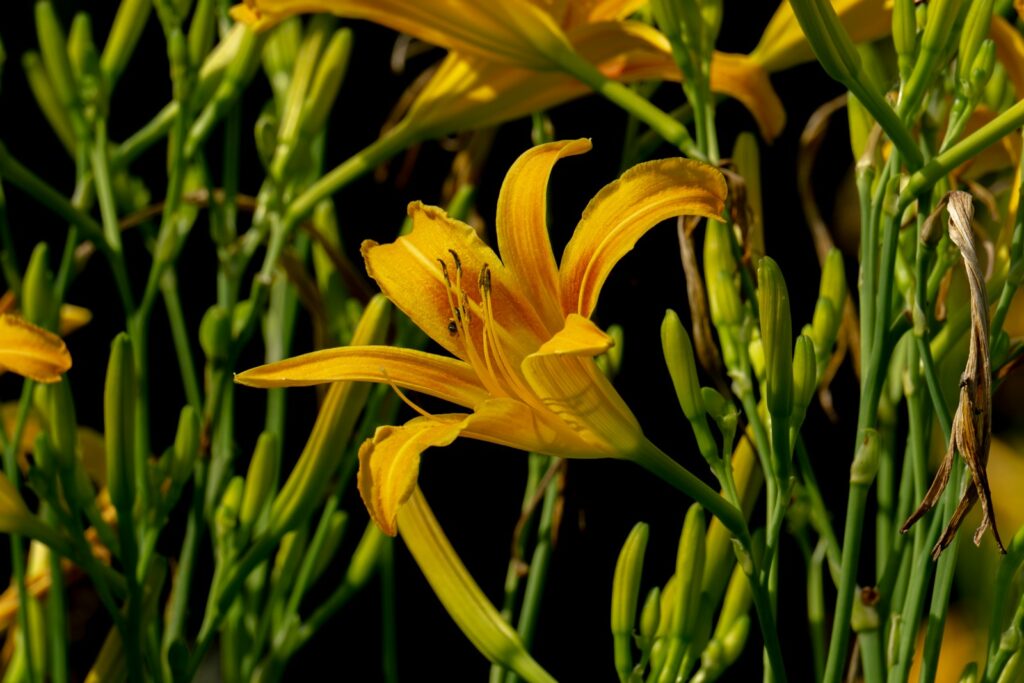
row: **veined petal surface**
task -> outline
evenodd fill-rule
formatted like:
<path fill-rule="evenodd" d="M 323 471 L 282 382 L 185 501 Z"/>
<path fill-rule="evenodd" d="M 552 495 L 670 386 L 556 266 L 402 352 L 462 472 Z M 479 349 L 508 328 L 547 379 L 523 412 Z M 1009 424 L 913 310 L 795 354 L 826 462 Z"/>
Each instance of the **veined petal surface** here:
<path fill-rule="evenodd" d="M 644 233 L 665 219 L 683 215 L 696 215 L 715 218 L 723 211 L 727 188 L 722 174 L 709 165 L 681 158 L 673 158 L 642 163 L 628 170 L 617 180 L 606 186 L 591 200 L 563 254 L 560 270 L 561 295 L 563 312 L 567 315 L 574 312 L 589 318 L 596 305 L 601 288 L 612 268 L 630 250 Z"/>
<path fill-rule="evenodd" d="M 71 368 L 71 357 L 63 341 L 57 336 L 16 316 L 4 314 L 0 316 L 0 370 L 8 370 L 38 382 L 51 383 L 60 381 L 62 374 Z"/>

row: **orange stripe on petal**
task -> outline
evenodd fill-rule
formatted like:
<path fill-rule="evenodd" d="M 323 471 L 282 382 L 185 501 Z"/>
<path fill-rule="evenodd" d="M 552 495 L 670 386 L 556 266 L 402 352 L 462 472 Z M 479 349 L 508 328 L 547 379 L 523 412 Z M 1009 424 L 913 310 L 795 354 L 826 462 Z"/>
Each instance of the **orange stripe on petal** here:
<path fill-rule="evenodd" d="M 644 233 L 665 219 L 683 215 L 717 216 L 723 211 L 727 188 L 722 174 L 711 166 L 685 159 L 675 158 L 642 163 L 627 171 L 616 181 L 606 186 L 591 200 L 564 252 L 560 270 L 560 277 L 563 313 L 567 314 L 575 312 L 589 318 L 594 309 L 601 289 L 612 268 L 635 244 Z"/>
<path fill-rule="evenodd" d="M 345 380 L 395 384 L 399 387 L 437 397 L 450 402 L 470 408 L 489 398 L 472 367 L 465 362 L 416 350 L 384 346 L 357 346 L 335 348 L 309 353 L 244 371 L 235 376 L 235 382 L 249 386 L 266 388 L 292 386 L 305 386 Z"/>
<path fill-rule="evenodd" d="M 558 159 L 584 153 L 591 149 L 590 140 L 580 140 L 555 142 L 531 148 L 519 157 L 505 176 L 497 202 L 496 233 L 501 257 L 506 266 L 518 278 L 520 285 L 533 302 L 548 328 L 553 333 L 563 325 L 563 318 L 559 301 L 558 273 L 550 242 L 547 224 L 547 188 L 551 172 Z"/>
<path fill-rule="evenodd" d="M 371 517 L 384 532 L 392 537 L 397 533 L 396 519 L 399 509 L 416 488 L 421 453 L 429 447 L 448 445 L 457 438 L 468 416 L 463 414 L 450 414 L 416 418 L 400 427 L 388 426 L 378 427 L 373 437 L 363 443 L 359 451 L 358 489 Z"/>
<path fill-rule="evenodd" d="M 71 357 L 63 341 L 57 336 L 18 317 L 4 314 L 0 316 L 0 369 L 5 369 L 39 382 L 50 383 L 60 381 L 62 374 L 71 368 Z"/>

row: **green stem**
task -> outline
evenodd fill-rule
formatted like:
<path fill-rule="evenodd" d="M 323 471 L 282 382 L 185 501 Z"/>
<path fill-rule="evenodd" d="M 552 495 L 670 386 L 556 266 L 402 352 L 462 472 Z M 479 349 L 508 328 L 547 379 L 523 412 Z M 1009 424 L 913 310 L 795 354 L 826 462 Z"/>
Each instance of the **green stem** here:
<path fill-rule="evenodd" d="M 67 627 L 67 608 L 63 573 L 60 556 L 56 552 L 51 550 L 48 559 L 51 583 L 46 599 L 46 624 L 48 635 L 47 651 L 49 663 L 49 679 L 55 683 L 66 683 L 68 679 L 68 657 L 67 644 L 70 638 Z M 56 517 L 47 505 L 41 512 L 43 519 L 52 525 Z"/>
<path fill-rule="evenodd" d="M 190 341 L 190 331 L 186 322 L 178 290 L 177 277 L 174 269 L 167 269 L 161 278 L 160 287 L 168 319 L 186 400 L 197 412 L 202 410 L 202 396 Z"/>

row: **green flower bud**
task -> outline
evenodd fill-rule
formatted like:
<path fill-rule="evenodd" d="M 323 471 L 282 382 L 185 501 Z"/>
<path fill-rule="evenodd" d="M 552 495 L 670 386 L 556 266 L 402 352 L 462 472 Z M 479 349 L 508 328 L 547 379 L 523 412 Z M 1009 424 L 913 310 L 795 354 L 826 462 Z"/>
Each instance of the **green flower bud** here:
<path fill-rule="evenodd" d="M 971 93 L 982 93 L 993 74 L 997 61 L 997 52 L 995 42 L 990 39 L 985 39 L 978 50 L 971 68 L 969 79 Z"/>
<path fill-rule="evenodd" d="M 213 0 L 199 0 L 193 13 L 187 36 L 187 44 L 188 64 L 199 65 L 209 52 L 212 46 L 216 31 L 216 23 L 217 13 Z"/>
<path fill-rule="evenodd" d="M 239 516 L 244 492 L 245 482 L 241 476 L 234 476 L 228 483 L 215 512 L 213 527 L 218 539 L 223 542 L 233 535 L 239 524 Z M 245 539 L 239 539 L 242 543 Z"/>
<path fill-rule="evenodd" d="M 352 587 L 354 593 L 367 583 L 377 568 L 382 550 L 385 544 L 393 542 L 391 538 L 386 535 L 371 521 L 366 527 L 349 564 L 344 580 L 345 585 Z"/>
<path fill-rule="evenodd" d="M 715 638 L 721 640 L 735 622 L 747 614 L 752 600 L 749 579 L 743 570 L 738 564 L 732 571 L 714 633 Z"/>
<path fill-rule="evenodd" d="M 717 421 L 735 411 L 732 403 L 725 398 L 722 394 L 715 389 L 710 387 L 702 387 L 700 391 L 701 395 L 706 411 L 711 417 Z"/>
<path fill-rule="evenodd" d="M 961 683 L 978 683 L 979 679 L 979 670 L 977 662 L 969 662 L 964 668 L 958 680 Z"/>
<path fill-rule="evenodd" d="M 953 29 L 958 17 L 962 0 L 933 0 L 928 3 L 927 14 L 927 21 L 922 38 L 922 50 L 938 54 L 942 52 L 953 34 Z M 987 34 L 988 22 L 985 22 L 985 34 Z M 976 0 L 972 0 L 972 4 L 980 4 Z"/>
<path fill-rule="evenodd" d="M 292 17 L 278 24 L 267 38 L 262 49 L 262 63 L 264 71 L 271 85 L 275 101 L 283 102 L 286 97 L 292 73 L 303 37 L 303 29 L 301 20 L 297 17 Z"/>
<path fill-rule="evenodd" d="M 988 36 L 992 15 L 994 0 L 972 0 L 968 6 L 960 36 L 957 57 L 957 78 L 961 84 L 969 82 L 971 77 L 971 70 L 983 42 Z"/>
<path fill-rule="evenodd" d="M 77 12 L 73 18 L 69 32 L 67 48 L 69 63 L 80 90 L 90 80 L 89 87 L 96 90 L 99 86 L 99 58 L 93 38 L 91 18 L 87 12 Z M 94 92 L 88 97 L 82 97 L 87 100 L 93 100 L 98 93 Z"/>
<path fill-rule="evenodd" d="M 33 445 L 33 453 L 36 467 L 43 475 L 46 481 L 46 487 L 52 491 L 56 490 L 56 470 L 58 457 L 46 432 L 40 431 L 36 433 Z"/>
<path fill-rule="evenodd" d="M 737 136 L 734 146 L 732 159 L 736 170 L 743 178 L 746 186 L 746 211 L 748 222 L 744 247 L 755 261 L 765 254 L 761 169 L 758 137 L 749 132 L 742 132 Z M 735 266 L 727 272 L 735 273 Z M 725 224 L 715 224 L 725 228 Z"/>
<path fill-rule="evenodd" d="M 613 581 L 611 605 L 611 632 L 613 637 L 615 667 L 621 680 L 626 680 L 633 668 L 632 639 L 641 576 L 649 531 L 648 525 L 641 522 L 635 525 L 623 545 L 617 561 Z"/>
<path fill-rule="evenodd" d="M 1000 63 L 995 64 L 992 75 L 988 80 L 984 88 L 982 99 L 986 106 L 993 111 L 999 111 L 1007 94 L 1014 92 L 1010 84 L 1007 71 Z"/>
<path fill-rule="evenodd" d="M 269 508 L 271 499 L 277 488 L 280 464 L 280 454 L 276 435 L 265 430 L 259 436 L 245 480 L 245 489 L 239 514 L 239 522 L 246 533 L 250 530 L 262 511 Z"/>
<path fill-rule="evenodd" d="M 348 515 L 345 511 L 335 509 L 326 522 L 326 529 L 323 540 L 309 579 L 310 583 L 315 582 L 323 573 L 334 558 L 347 529 Z"/>
<path fill-rule="evenodd" d="M 840 315 L 835 309 L 830 301 L 820 298 L 816 303 L 811 325 L 804 328 L 803 333 L 809 335 L 814 342 L 815 349 L 819 351 L 818 355 L 819 361 L 826 361 L 835 341 L 841 321 Z"/>
<path fill-rule="evenodd" d="M 906 81 L 912 71 L 917 49 L 917 25 L 914 0 L 895 0 L 893 8 L 892 21 L 892 37 L 898 61 L 898 66 L 901 80 Z"/>
<path fill-rule="evenodd" d="M 661 588 L 656 586 L 648 592 L 641 610 L 639 635 L 637 639 L 637 644 L 640 650 L 649 656 L 661 619 Z"/>
<path fill-rule="evenodd" d="M 79 105 L 76 87 L 66 48 L 66 36 L 50 0 L 38 0 L 35 4 L 36 29 L 43 61 L 55 93 L 62 106 L 69 110 L 77 109 Z"/>
<path fill-rule="evenodd" d="M 736 661 L 744 649 L 748 636 L 750 628 L 750 619 L 749 615 L 745 614 L 735 620 L 724 636 L 721 640 L 722 648 L 722 658 L 723 668 L 727 667 Z"/>
<path fill-rule="evenodd" d="M 816 391 L 818 377 L 814 343 L 808 336 L 800 335 L 796 341 L 793 358 L 793 380 L 794 398 L 793 412 L 791 424 L 794 428 L 798 428 L 802 423 L 808 407 Z"/>
<path fill-rule="evenodd" d="M 879 463 L 879 440 L 877 431 L 870 429 L 864 429 L 855 452 L 854 460 L 851 465 L 850 483 L 865 486 L 870 485 L 878 471 Z"/>
<path fill-rule="evenodd" d="M 201 425 L 198 412 L 191 405 L 187 405 L 180 411 L 178 426 L 172 452 L 172 462 L 170 470 L 170 476 L 173 483 L 177 485 L 183 485 L 192 474 L 194 462 L 199 450 Z"/>
<path fill-rule="evenodd" d="M 22 57 L 22 64 L 28 84 L 36 102 L 50 126 L 65 148 L 69 153 L 73 153 L 76 145 L 76 137 L 66 110 L 60 101 L 38 53 L 33 51 L 27 51 Z"/>
<path fill-rule="evenodd" d="M 248 298 L 236 303 L 231 312 L 231 336 L 233 339 L 241 336 L 245 325 L 251 313 L 254 303 L 252 299 Z"/>
<path fill-rule="evenodd" d="M 320 58 L 302 113 L 302 130 L 307 135 L 314 135 L 323 130 L 332 106 L 336 98 L 347 70 L 352 47 L 352 34 L 350 29 L 344 28 L 335 32 Z"/>
<path fill-rule="evenodd" d="M 876 605 L 877 601 L 877 594 L 873 589 L 865 588 L 854 602 L 851 617 L 851 628 L 857 633 L 862 633 L 868 631 L 877 631 L 880 626 L 880 619 Z M 864 599 L 864 596 L 870 592 L 875 596 L 873 601 Z"/>
<path fill-rule="evenodd" d="M 692 421 L 700 418 L 706 413 L 701 395 L 692 345 L 688 335 L 674 310 L 668 309 L 662 322 L 661 333 L 663 352 L 680 406 L 688 420 Z"/>
<path fill-rule="evenodd" d="M 842 310 L 847 296 L 847 287 L 845 269 L 842 254 L 838 249 L 832 247 L 826 256 L 822 271 L 819 289 L 819 297 L 829 301 L 837 312 Z"/>
<path fill-rule="evenodd" d="M 703 254 L 705 272 L 721 271 L 730 276 L 737 272 L 738 266 L 733 253 L 731 239 L 729 233 L 730 227 L 723 222 L 715 221 L 709 221 L 706 227 Z"/>
<path fill-rule="evenodd" d="M 123 519 L 129 519 L 134 498 L 135 480 L 133 449 L 133 435 L 135 396 L 135 383 L 130 339 L 126 333 L 120 333 L 113 339 L 107 370 L 104 391 L 104 430 L 107 466 L 107 483 L 111 501 Z"/>
<path fill-rule="evenodd" d="M 763 344 L 759 335 L 753 336 L 748 344 L 748 354 L 755 377 L 762 383 L 764 383 L 766 368 L 766 362 L 764 348 Z"/>
<path fill-rule="evenodd" d="M 816 57 L 824 69 L 833 79 L 845 84 L 857 80 L 860 69 L 860 59 L 853 43 L 839 19 L 829 0 L 791 0 L 791 7 Z"/>
<path fill-rule="evenodd" d="M 619 325 L 612 325 L 607 328 L 606 333 L 612 338 L 613 342 L 610 348 L 603 354 L 595 359 L 604 375 L 610 379 L 614 379 L 620 371 L 623 358 L 624 346 L 624 329 Z"/>
<path fill-rule="evenodd" d="M 213 305 L 205 313 L 200 323 L 199 332 L 200 345 L 209 360 L 220 360 L 226 358 L 231 340 L 231 332 L 230 317 L 226 308 L 220 305 Z"/>
<path fill-rule="evenodd" d="M 152 6 L 151 0 L 121 0 L 100 59 L 100 66 L 110 88 L 117 81 L 128 62 L 142 33 Z"/>
<path fill-rule="evenodd" d="M 792 370 L 792 327 L 787 288 L 782 274 L 774 260 L 769 257 L 763 257 L 758 265 L 758 296 L 761 338 L 764 349 L 767 384 L 766 401 L 770 413 L 774 419 L 785 419 L 791 414 L 793 403 Z"/>
<path fill-rule="evenodd" d="M 38 242 L 33 250 L 22 284 L 22 309 L 25 319 L 37 325 L 46 326 L 54 312 L 53 287 L 53 275 L 49 268 L 48 261 L 48 248 L 45 242 Z"/>
<path fill-rule="evenodd" d="M 666 657 L 658 680 L 662 683 L 674 683 L 687 646 L 694 637 L 700 604 L 701 585 L 705 561 L 705 523 L 703 511 L 699 504 L 693 503 L 689 509 L 685 518 L 678 548 L 675 577 L 677 581 L 677 591 L 670 624 Z"/>
<path fill-rule="evenodd" d="M 305 528 L 295 531 L 291 531 L 283 535 L 278 551 L 275 557 L 273 568 L 271 572 L 271 585 L 277 585 L 282 584 L 291 585 L 304 558 L 307 541 L 307 534 Z"/>
<path fill-rule="evenodd" d="M 77 426 L 74 402 L 69 382 L 65 380 L 57 383 L 39 385 L 38 389 L 44 393 L 45 414 L 51 441 L 60 467 L 63 471 L 76 465 L 77 436 Z"/>

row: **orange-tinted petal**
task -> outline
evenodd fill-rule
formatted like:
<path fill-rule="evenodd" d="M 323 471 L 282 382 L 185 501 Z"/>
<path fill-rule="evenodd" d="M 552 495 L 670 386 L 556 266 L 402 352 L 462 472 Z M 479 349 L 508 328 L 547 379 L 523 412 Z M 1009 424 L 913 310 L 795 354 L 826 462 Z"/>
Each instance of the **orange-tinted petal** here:
<path fill-rule="evenodd" d="M 71 357 L 63 341 L 57 336 L 18 317 L 4 314 L 0 316 L 0 370 L 8 370 L 39 382 L 50 383 L 60 381 L 61 375 L 71 367 Z"/>
<path fill-rule="evenodd" d="M 251 369 L 235 375 L 235 382 L 249 386 L 269 388 L 273 387 L 304 386 L 344 380 L 389 383 L 402 388 L 434 396 L 450 402 L 470 408 L 485 400 L 488 396 L 472 367 L 462 361 L 420 351 L 386 346 L 357 346 L 335 348 L 309 353 Z"/>
<path fill-rule="evenodd" d="M 537 69 L 557 68 L 560 56 L 571 51 L 568 41 L 550 14 L 528 0 L 504 0 L 500 2 L 479 2 L 475 0 L 246 0 L 245 4 L 232 7 L 232 17 L 257 29 L 267 28 L 292 15 L 304 13 L 329 13 L 346 18 L 367 20 L 445 48 L 477 54 L 494 61 Z"/>
<path fill-rule="evenodd" d="M 586 24 L 624 19 L 635 12 L 646 4 L 646 0 L 569 0 L 562 22 L 563 27 L 567 29 Z"/>
<path fill-rule="evenodd" d="M 558 159 L 590 151 L 591 145 L 588 139 L 561 141 L 533 147 L 519 157 L 505 176 L 497 202 L 496 232 L 499 249 L 503 263 L 518 279 L 521 286 L 541 316 L 551 333 L 556 332 L 563 324 L 559 295 L 558 271 L 550 243 L 547 224 L 547 187 L 551 171 Z"/>
<path fill-rule="evenodd" d="M 433 446 L 447 446 L 460 434 L 467 414 L 449 414 L 415 418 L 401 427 L 387 426 L 378 427 L 373 437 L 363 443 L 359 451 L 358 489 L 372 519 L 388 535 L 393 536 L 397 533 L 396 519 L 399 507 L 406 501 L 416 487 L 421 452 Z"/>
<path fill-rule="evenodd" d="M 682 215 L 717 216 L 722 212 L 727 192 L 726 184 L 720 172 L 708 165 L 680 158 L 674 158 L 643 163 L 631 168 L 617 180 L 606 186 L 591 200 L 564 252 L 560 269 L 562 308 L 566 315 L 574 312 L 589 317 L 594 309 L 602 286 L 611 270 L 645 232 L 665 219 Z"/>
<path fill-rule="evenodd" d="M 606 352 L 614 344 L 614 340 L 588 318 L 575 313 L 570 313 L 565 319 L 563 329 L 540 347 L 536 353 L 540 354 L 561 355 L 596 356 Z"/>
<path fill-rule="evenodd" d="M 491 297 L 494 311 L 494 328 L 507 351 L 518 358 L 536 348 L 549 334 L 527 297 L 522 293 L 514 276 L 503 266 L 492 249 L 483 242 L 472 227 L 451 218 L 441 209 L 414 202 L 408 207 L 413 223 L 412 232 L 389 244 L 381 245 L 368 241 L 363 244 L 362 251 L 369 275 L 376 281 L 386 296 L 434 340 L 461 359 L 484 358 L 482 340 L 483 314 L 479 279 L 485 265 L 490 271 Z M 460 324 L 463 319 L 452 308 L 453 297 L 461 300 L 460 287 L 470 311 L 468 318 L 470 349 Z M 460 276 L 452 252 L 456 253 L 462 270 Z M 452 286 L 450 291 L 445 281 L 446 268 Z M 444 270 L 438 261 L 446 262 Z M 480 378 L 487 386 L 487 377 Z"/>
<path fill-rule="evenodd" d="M 552 412 L 590 448 L 590 457 L 625 457 L 633 453 L 644 440 L 637 420 L 607 379 L 600 371 L 592 358 L 574 355 L 561 355 L 539 352 L 528 357 L 523 364 L 523 371 L 532 389 L 546 407 Z"/>
<path fill-rule="evenodd" d="M 1024 38 L 1011 24 L 1001 17 L 993 15 L 990 31 L 990 37 L 995 41 L 997 58 L 1004 67 L 1010 80 L 1013 84 L 1018 98 L 1024 98 Z"/>

